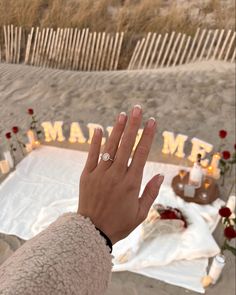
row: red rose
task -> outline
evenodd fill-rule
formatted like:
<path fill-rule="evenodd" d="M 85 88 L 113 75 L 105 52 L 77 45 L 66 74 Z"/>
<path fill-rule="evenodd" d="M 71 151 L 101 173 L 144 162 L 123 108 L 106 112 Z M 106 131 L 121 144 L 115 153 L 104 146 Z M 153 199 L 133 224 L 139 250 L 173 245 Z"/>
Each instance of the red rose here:
<path fill-rule="evenodd" d="M 219 137 L 223 139 L 224 138 L 227 136 L 227 131 L 225 130 L 220 130 L 219 133 Z"/>
<path fill-rule="evenodd" d="M 230 217 L 232 213 L 230 209 L 227 207 L 221 207 L 223 208 L 219 209 L 219 213 L 221 217 L 225 217 L 226 218 Z"/>
<path fill-rule="evenodd" d="M 230 240 L 234 238 L 236 238 L 236 232 L 232 226 L 229 226 L 225 228 L 224 233 L 225 237 Z"/>
<path fill-rule="evenodd" d="M 231 156 L 230 152 L 228 151 L 223 151 L 222 153 L 223 159 L 228 160 Z"/>
<path fill-rule="evenodd" d="M 17 126 L 15 126 L 12 128 L 12 132 L 16 134 L 18 133 L 19 129 Z"/>
<path fill-rule="evenodd" d="M 33 115 L 34 114 L 34 110 L 32 109 L 28 109 L 28 113 L 29 115 Z"/>
<path fill-rule="evenodd" d="M 9 132 L 5 134 L 5 136 L 7 139 L 11 139 L 11 132 Z"/>

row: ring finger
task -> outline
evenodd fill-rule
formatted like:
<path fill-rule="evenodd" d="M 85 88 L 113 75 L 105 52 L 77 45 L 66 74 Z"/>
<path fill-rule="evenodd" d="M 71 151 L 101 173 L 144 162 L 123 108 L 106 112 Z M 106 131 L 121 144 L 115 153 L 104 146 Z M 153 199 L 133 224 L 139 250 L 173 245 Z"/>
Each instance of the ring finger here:
<path fill-rule="evenodd" d="M 116 123 L 106 144 L 104 149 L 104 153 L 108 153 L 110 156 L 110 158 L 114 160 L 120 141 L 121 138 L 125 128 L 127 120 L 127 116 L 125 112 L 121 112 L 118 117 Z M 101 160 L 98 166 L 99 169 L 106 169 L 110 167 L 112 163 L 112 160 L 108 160 L 108 161 Z"/>

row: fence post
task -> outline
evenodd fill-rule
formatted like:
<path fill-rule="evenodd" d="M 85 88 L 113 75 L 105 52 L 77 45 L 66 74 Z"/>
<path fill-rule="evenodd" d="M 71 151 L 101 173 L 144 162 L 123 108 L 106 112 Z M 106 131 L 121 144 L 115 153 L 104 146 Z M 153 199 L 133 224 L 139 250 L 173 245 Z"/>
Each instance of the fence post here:
<path fill-rule="evenodd" d="M 177 62 L 180 55 L 180 53 L 182 49 L 184 43 L 185 37 L 186 39 L 186 34 L 183 34 L 181 39 L 179 47 L 174 61 L 172 65 L 173 66 L 175 66 Z"/>
<path fill-rule="evenodd" d="M 193 50 L 197 39 L 200 31 L 200 28 L 198 28 L 193 40 L 192 45 L 190 49 L 189 53 L 187 57 L 186 63 L 189 63 L 191 56 Z"/>
<path fill-rule="evenodd" d="M 218 57 L 218 61 L 219 60 L 221 59 L 224 52 L 226 46 L 231 33 L 231 30 L 229 30 L 226 37 L 222 47 L 220 53 Z"/>
<path fill-rule="evenodd" d="M 229 46 L 225 57 L 224 61 L 227 61 L 229 57 L 230 51 L 234 41 L 236 34 L 236 32 L 234 32 L 234 33 L 229 44 Z"/>
<path fill-rule="evenodd" d="M 168 60 L 167 63 L 167 67 L 170 65 L 171 61 L 172 58 L 175 51 L 177 45 L 181 36 L 181 34 L 180 32 L 177 36 L 177 37 L 174 44 Z"/>
<path fill-rule="evenodd" d="M 118 46 L 117 53 L 115 59 L 114 70 L 117 70 L 119 60 L 122 44 L 123 42 L 124 32 L 121 32 L 119 41 Z"/>
<path fill-rule="evenodd" d="M 207 36 L 203 47 L 199 57 L 199 60 L 202 60 L 204 54 L 209 40 L 212 32 L 213 31 L 209 30 Z"/>
<path fill-rule="evenodd" d="M 157 49 L 159 45 L 160 40 L 162 36 L 163 35 L 159 34 L 157 39 L 155 43 L 154 50 L 153 48 L 153 53 L 150 60 L 148 67 L 150 69 L 152 67 L 154 59 L 156 55 Z"/>
<path fill-rule="evenodd" d="M 150 56 L 152 47 L 153 47 L 154 42 L 157 34 L 155 33 L 154 33 L 151 40 L 149 48 L 147 52 L 146 57 L 144 61 L 143 68 L 144 70 L 147 66 L 148 60 Z"/>
<path fill-rule="evenodd" d="M 172 43 L 173 39 L 175 35 L 175 32 L 172 32 L 172 33 L 169 40 L 166 51 L 165 52 L 161 65 L 161 67 L 163 67 L 168 54 L 170 49 L 170 47 Z"/>
<path fill-rule="evenodd" d="M 211 52 L 216 38 L 219 30 L 215 30 L 215 33 L 214 33 L 212 41 L 206 58 L 208 60 L 210 57 Z"/>

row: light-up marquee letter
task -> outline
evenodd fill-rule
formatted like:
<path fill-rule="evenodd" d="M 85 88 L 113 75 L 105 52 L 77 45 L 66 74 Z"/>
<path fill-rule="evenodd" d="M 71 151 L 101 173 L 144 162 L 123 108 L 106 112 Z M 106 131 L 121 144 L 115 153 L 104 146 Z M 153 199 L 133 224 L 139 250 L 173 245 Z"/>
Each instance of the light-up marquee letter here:
<path fill-rule="evenodd" d="M 45 141 L 48 142 L 55 141 L 56 139 L 60 142 L 64 141 L 65 139 L 64 135 L 63 137 L 62 125 L 63 127 L 63 122 L 61 121 L 57 121 L 53 123 L 53 126 L 51 122 L 44 122 L 40 125 L 43 127 L 45 135 Z"/>
<path fill-rule="evenodd" d="M 77 122 L 73 122 L 72 124 L 71 122 L 70 135 L 69 141 L 72 143 L 76 143 L 76 142 L 80 143 L 84 143 L 86 142 L 86 138 L 84 136 L 80 126 Z"/>
<path fill-rule="evenodd" d="M 188 158 L 190 161 L 195 162 L 197 159 L 197 154 L 201 154 L 203 160 L 205 158 L 206 154 L 206 153 L 210 153 L 213 149 L 213 145 L 210 144 L 197 138 L 192 138 L 191 143 L 192 141 L 192 150 L 190 155 Z M 206 167 L 208 164 L 209 160 L 207 159 L 201 161 L 201 164 Z"/>
<path fill-rule="evenodd" d="M 133 149 L 134 152 L 141 138 L 143 131 L 143 129 L 139 129 L 136 137 L 135 142 Z"/>
<path fill-rule="evenodd" d="M 89 130 L 89 135 L 88 144 L 91 144 L 92 139 L 94 132 L 96 128 L 102 128 L 100 129 L 104 130 L 102 126 L 98 124 L 89 123 L 88 125 L 87 123 L 87 126 Z M 106 138 L 104 137 L 103 136 L 101 145 L 104 145 L 106 141 Z"/>
<path fill-rule="evenodd" d="M 112 132 L 113 128 L 114 127 L 108 126 L 106 129 L 108 133 L 108 138 L 109 138 Z"/>
<path fill-rule="evenodd" d="M 182 158 L 185 156 L 184 149 L 184 144 L 188 137 L 186 135 L 178 134 L 175 138 L 174 133 L 166 131 L 164 131 L 162 135 L 163 135 L 164 139 L 163 150 L 162 148 L 162 153 L 167 154 L 171 154 L 171 155 L 175 154 L 178 157 Z"/>
<path fill-rule="evenodd" d="M 212 158 L 212 160 L 210 166 L 212 167 L 212 171 L 213 177 L 217 179 L 220 178 L 220 171 L 221 171 L 219 167 L 219 163 L 221 158 L 220 153 L 215 153 Z"/>

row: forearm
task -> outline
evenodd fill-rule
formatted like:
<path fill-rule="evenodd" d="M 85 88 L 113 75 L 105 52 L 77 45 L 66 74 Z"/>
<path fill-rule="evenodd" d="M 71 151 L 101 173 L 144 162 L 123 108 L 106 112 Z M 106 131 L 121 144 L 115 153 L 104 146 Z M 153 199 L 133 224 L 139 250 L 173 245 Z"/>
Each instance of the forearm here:
<path fill-rule="evenodd" d="M 45 230 L 35 237 L 27 242 L 12 255 L 0 268 L 0 294 L 9 295 L 26 294 L 72 294 L 80 295 L 87 294 L 103 294 L 107 287 L 110 279 L 112 264 L 109 249 L 105 242 L 90 220 L 74 213 L 67 213 L 60 217 Z"/>

